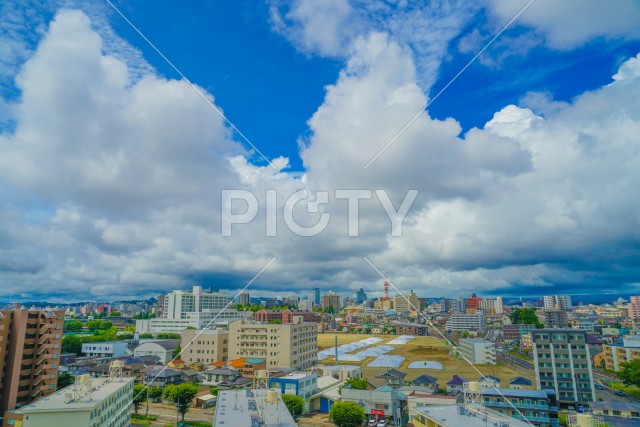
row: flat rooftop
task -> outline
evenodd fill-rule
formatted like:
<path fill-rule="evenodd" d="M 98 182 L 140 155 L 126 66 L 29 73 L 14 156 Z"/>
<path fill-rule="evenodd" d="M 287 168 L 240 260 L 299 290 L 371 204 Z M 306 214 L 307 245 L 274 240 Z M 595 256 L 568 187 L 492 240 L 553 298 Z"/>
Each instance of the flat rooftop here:
<path fill-rule="evenodd" d="M 494 425 L 496 422 L 505 427 L 532 427 L 529 423 L 492 411 L 487 412 L 491 415 L 487 418 L 480 414 L 470 412 L 460 413 L 457 405 L 432 405 L 423 407 L 416 408 L 416 411 L 429 417 L 441 424 L 450 427 L 457 427 L 461 426 L 470 427 L 485 427 Z"/>
<path fill-rule="evenodd" d="M 56 412 L 85 410 L 93 408 L 122 388 L 133 382 L 136 378 L 118 378 L 111 381 L 107 378 L 92 378 L 90 383 L 91 385 L 90 392 L 84 391 L 78 394 L 78 399 L 65 403 L 69 399 L 67 394 L 72 394 L 75 384 L 64 388 L 56 392 L 23 407 L 16 409 L 16 413 L 23 414 L 52 411 Z"/>
<path fill-rule="evenodd" d="M 277 404 L 267 404 L 266 400 L 267 394 L 267 390 L 226 390 L 219 391 L 213 425 L 215 427 L 257 426 L 272 427 L 298 427 L 281 398 L 280 396 Z"/>

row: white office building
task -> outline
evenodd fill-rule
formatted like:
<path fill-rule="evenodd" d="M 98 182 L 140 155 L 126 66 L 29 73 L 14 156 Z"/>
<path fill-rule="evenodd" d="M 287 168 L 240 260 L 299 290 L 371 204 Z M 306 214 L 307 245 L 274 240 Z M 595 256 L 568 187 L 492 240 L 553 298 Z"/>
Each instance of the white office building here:
<path fill-rule="evenodd" d="M 156 333 L 167 332 L 180 333 L 187 328 L 204 329 L 211 329 L 217 326 L 223 327 L 236 320 L 246 319 L 249 312 L 240 312 L 232 308 L 227 308 L 232 305 L 231 300 L 228 296 L 222 293 L 203 290 L 201 286 L 194 286 L 191 291 L 183 290 L 176 290 L 164 296 L 164 309 L 162 318 L 142 319 L 136 320 L 136 333 Z"/>
<path fill-rule="evenodd" d="M 108 342 L 90 342 L 82 344 L 81 351 L 84 355 L 94 357 L 115 358 L 119 358 L 129 356 L 133 353 L 128 348 L 128 343 L 124 341 L 110 341 Z"/>
<path fill-rule="evenodd" d="M 130 417 L 132 411 L 133 389 L 134 378 L 99 378 L 91 379 L 87 374 L 76 378 L 76 383 L 25 406 L 5 414 L 6 422 L 10 425 L 22 425 L 22 427 L 40 427 L 44 426 L 53 427 L 128 427 L 131 423 Z"/>
<path fill-rule="evenodd" d="M 458 346 L 458 350 L 459 354 L 472 364 L 496 364 L 496 353 L 495 344 L 490 341 L 476 338 L 474 339 L 460 339 Z"/>
<path fill-rule="evenodd" d="M 447 322 L 446 325 L 447 330 L 452 331 L 482 331 L 486 327 L 486 323 L 483 311 L 479 311 L 475 314 L 469 314 L 457 313 L 452 315 Z"/>

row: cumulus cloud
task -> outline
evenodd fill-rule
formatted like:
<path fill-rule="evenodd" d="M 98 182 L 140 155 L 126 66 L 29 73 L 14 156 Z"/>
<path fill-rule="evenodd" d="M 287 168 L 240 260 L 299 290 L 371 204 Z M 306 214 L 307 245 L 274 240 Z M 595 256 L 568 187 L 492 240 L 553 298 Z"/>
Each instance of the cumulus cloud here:
<path fill-rule="evenodd" d="M 256 165 L 216 113 L 185 83 L 137 70 L 111 53 L 108 45 L 84 12 L 60 10 L 16 79 L 21 96 L 16 108 L 16 127 L 0 135 L 0 281 L 5 296 L 36 297 L 41 294 L 70 298 L 115 298 L 119 296 L 144 295 L 197 283 L 228 289 L 240 288 L 275 255 L 279 259 L 251 289 L 268 292 L 276 289 L 299 293 L 316 286 L 343 292 L 363 287 L 374 295 L 380 281 L 361 257 L 370 257 L 398 286 L 432 296 L 473 291 L 512 292 L 519 285 L 531 292 L 607 285 L 611 290 L 638 282 L 639 202 L 635 195 L 640 159 L 637 58 L 625 61 L 610 84 L 578 97 L 570 103 L 555 103 L 550 96 L 531 94 L 519 105 L 504 106 L 485 126 L 463 133 L 456 119 L 436 120 L 426 110 L 367 171 L 362 167 L 429 100 L 421 81 L 420 53 L 389 32 L 372 30 L 352 36 L 340 78 L 327 88 L 324 101 L 309 120 L 309 132 L 300 149 L 305 168 L 303 175 L 288 173 L 286 157 L 273 160 L 276 169 Z M 307 215 L 302 203 L 293 214 L 312 224 L 324 211 L 333 214 L 329 229 L 315 237 L 300 237 L 287 230 L 281 212 L 286 196 L 298 190 L 386 189 L 396 207 L 410 188 L 420 192 L 405 223 L 403 237 L 392 237 L 390 223 L 375 195 L 361 202 L 360 237 L 347 237 L 346 201 L 333 198 L 317 212 Z M 260 201 L 261 211 L 254 222 L 236 228 L 231 238 L 220 237 L 221 193 L 222 189 L 250 189 Z M 277 189 L 278 237 L 265 237 L 265 193 Z"/>
<path fill-rule="evenodd" d="M 545 36 L 547 44 L 551 47 L 557 49 L 570 49 L 600 37 L 607 39 L 637 39 L 640 35 L 640 4 L 633 0 L 618 0 L 615 5 L 597 0 L 566 0 L 562 1 L 546 0 L 535 0 L 518 19 L 518 23 L 533 27 L 536 31 Z M 490 11 L 498 20 L 500 25 L 510 21 L 530 0 L 486 0 L 486 4 Z"/>

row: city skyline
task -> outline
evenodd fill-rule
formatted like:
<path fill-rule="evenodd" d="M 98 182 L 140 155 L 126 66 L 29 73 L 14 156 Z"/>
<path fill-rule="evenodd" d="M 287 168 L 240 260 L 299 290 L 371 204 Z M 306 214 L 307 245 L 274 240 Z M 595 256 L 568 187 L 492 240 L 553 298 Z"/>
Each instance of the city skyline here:
<path fill-rule="evenodd" d="M 234 291 L 249 283 L 255 292 L 333 290 L 341 294 L 374 288 L 379 278 L 372 266 L 386 272 L 400 290 L 427 288 L 430 294 L 448 296 L 478 292 L 490 295 L 587 294 L 605 289 L 615 295 L 638 292 L 638 198 L 633 197 L 638 177 L 637 102 L 640 85 L 640 11 L 633 1 L 604 9 L 595 2 L 581 8 L 575 26 L 563 25 L 572 6 L 552 7 L 541 1 L 509 8 L 497 0 L 478 5 L 455 1 L 440 8 L 428 1 L 373 10 L 364 2 L 341 0 L 322 6 L 309 2 L 266 2 L 249 11 L 239 5 L 177 6 L 168 1 L 153 10 L 126 1 L 3 3 L 4 40 L 12 49 L 0 68 L 0 299 L 94 299 L 136 297 L 198 284 Z M 221 225 L 233 206 L 223 205 L 223 189 L 251 192 L 258 205 L 255 221 L 236 225 L 232 237 L 223 237 Z M 302 225 L 314 224 L 320 215 L 331 214 L 331 222 L 320 234 L 306 238 L 290 227 L 285 199 L 301 190 L 330 194 L 329 200 L 297 204 L 291 216 Z M 358 237 L 352 236 L 351 205 L 339 192 L 360 191 Z M 403 213 L 400 230 L 393 229 L 388 207 L 397 210 L 412 190 L 417 196 Z M 271 189 L 278 192 L 273 211 L 267 211 Z"/>

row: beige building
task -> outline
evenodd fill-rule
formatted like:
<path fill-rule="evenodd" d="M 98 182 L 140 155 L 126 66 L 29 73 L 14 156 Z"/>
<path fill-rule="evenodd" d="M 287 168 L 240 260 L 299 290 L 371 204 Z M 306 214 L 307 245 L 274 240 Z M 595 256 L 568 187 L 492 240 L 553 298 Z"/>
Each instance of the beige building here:
<path fill-rule="evenodd" d="M 196 363 L 212 363 L 228 360 L 229 336 L 228 331 L 216 329 L 214 330 L 207 329 L 203 330 L 187 329 L 182 332 L 181 337 L 181 346 L 182 352 L 180 357 L 189 365 Z"/>
<path fill-rule="evenodd" d="M 321 307 L 324 310 L 331 309 L 336 314 L 342 307 L 341 302 L 341 298 L 330 290 L 328 294 L 322 296 Z"/>
<path fill-rule="evenodd" d="M 411 290 L 410 293 L 406 295 L 396 295 L 393 299 L 393 309 L 397 312 L 403 313 L 410 312 L 414 310 L 419 310 L 420 302 L 418 296 Z"/>
<path fill-rule="evenodd" d="M 31 427 L 40 427 L 44 426 L 53 427 L 128 427 L 131 423 L 133 388 L 134 378 L 93 378 L 85 375 L 76 378 L 76 383 L 53 394 L 14 411 L 5 413 L 4 426 Z"/>
<path fill-rule="evenodd" d="M 56 388 L 64 320 L 64 313 L 38 310 L 30 310 L 19 308 L 0 311 L 0 414 L 27 404 L 48 394 L 55 392 Z"/>
<path fill-rule="evenodd" d="M 306 369 L 316 364 L 317 358 L 317 325 L 313 323 L 269 324 L 244 321 L 235 321 L 229 325 L 229 359 L 248 357 L 265 359 L 267 363 L 267 369 L 278 367 L 292 369 Z"/>
<path fill-rule="evenodd" d="M 623 338 L 623 345 L 603 345 L 603 356 L 605 364 L 605 368 L 617 371 L 621 370 L 621 364 L 623 363 L 632 361 L 640 358 L 640 336 L 628 335 Z"/>

